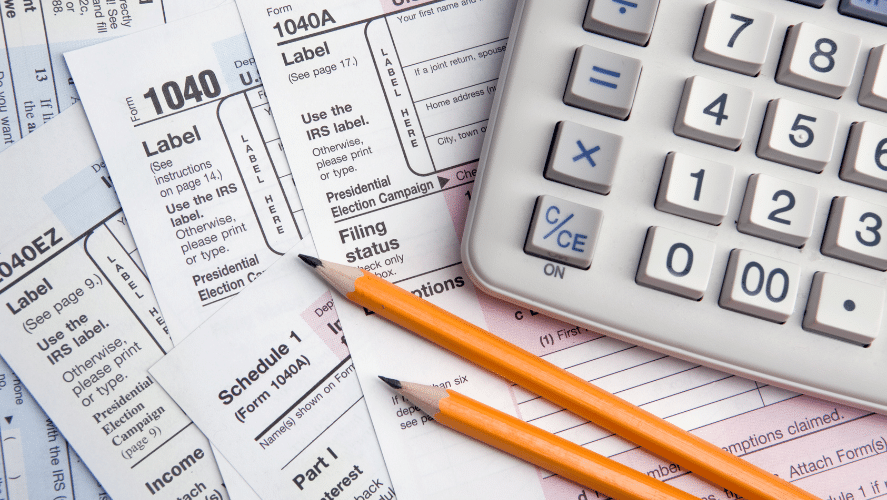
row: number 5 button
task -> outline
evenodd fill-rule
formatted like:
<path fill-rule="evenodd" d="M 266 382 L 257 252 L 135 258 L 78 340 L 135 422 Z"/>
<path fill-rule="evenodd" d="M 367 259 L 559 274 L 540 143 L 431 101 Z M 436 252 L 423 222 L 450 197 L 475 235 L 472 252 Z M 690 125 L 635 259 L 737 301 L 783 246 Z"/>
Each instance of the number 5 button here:
<path fill-rule="evenodd" d="M 861 44 L 861 39 L 857 36 L 828 30 L 806 22 L 802 22 L 790 28 L 776 75 L 776 82 L 786 85 L 833 98 L 839 98 L 851 83 Z"/>
<path fill-rule="evenodd" d="M 749 179 L 743 204 L 736 228 L 741 232 L 797 247 L 803 246 L 811 236 L 813 228 L 814 214 L 818 198 L 818 192 L 815 188 L 781 180 L 762 174 L 753 174 Z"/>
<path fill-rule="evenodd" d="M 887 244 L 882 236 L 885 230 L 884 223 L 887 218 L 887 208 L 848 197 L 840 197 L 833 200 L 828 222 L 821 249 L 823 254 L 882 271 L 887 271 Z"/>
<path fill-rule="evenodd" d="M 715 251 L 715 244 L 709 241 L 690 236 L 660 227 L 651 227 L 648 231 L 643 253 L 636 277 L 637 283 L 688 298 L 698 300 L 702 298 L 710 277 Z"/>
<path fill-rule="evenodd" d="M 834 112 L 808 106 L 783 99 L 777 99 L 769 102 L 756 154 L 761 158 L 814 172 L 821 172 L 831 158 L 837 130 L 839 115 Z"/>
<path fill-rule="evenodd" d="M 687 78 L 674 127 L 674 134 L 731 150 L 738 149 L 745 134 L 754 93 L 744 88 L 720 83 L 697 76 Z"/>

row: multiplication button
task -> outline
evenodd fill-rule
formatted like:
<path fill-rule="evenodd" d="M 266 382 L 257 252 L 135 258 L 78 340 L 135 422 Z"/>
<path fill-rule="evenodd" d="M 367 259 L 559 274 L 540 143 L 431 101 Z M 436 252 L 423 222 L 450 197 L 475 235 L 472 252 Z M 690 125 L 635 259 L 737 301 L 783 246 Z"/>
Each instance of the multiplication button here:
<path fill-rule="evenodd" d="M 829 273 L 817 272 L 814 278 L 802 326 L 808 330 L 837 337 L 863 345 L 871 344 L 877 336 L 880 328 L 885 297 L 885 289 Z"/>
<path fill-rule="evenodd" d="M 563 99 L 564 103 L 589 111 L 624 120 L 630 114 L 637 88 L 642 66 L 639 60 L 610 52 L 587 45 L 583 45 L 576 51 L 567 87 Z"/>
<path fill-rule="evenodd" d="M 599 210 L 548 195 L 538 196 L 524 249 L 526 253 L 583 269 L 590 267 L 604 213 Z"/>
<path fill-rule="evenodd" d="M 620 136 L 567 121 L 562 121 L 557 126 L 553 148 L 545 169 L 544 176 L 549 179 L 600 194 L 608 194 L 612 186 L 614 174 L 622 145 L 622 137 Z"/>

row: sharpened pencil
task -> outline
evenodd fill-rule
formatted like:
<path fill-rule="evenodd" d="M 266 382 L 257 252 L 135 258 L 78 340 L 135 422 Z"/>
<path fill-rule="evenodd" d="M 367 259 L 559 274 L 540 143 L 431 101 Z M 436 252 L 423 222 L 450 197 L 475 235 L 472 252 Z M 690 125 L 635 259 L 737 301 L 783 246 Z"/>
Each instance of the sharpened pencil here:
<path fill-rule="evenodd" d="M 480 328 L 366 271 L 300 254 L 301 259 L 308 264 L 335 289 L 351 301 L 488 370 L 610 431 L 687 470 L 742 497 L 763 500 L 782 500 L 793 499 L 816 500 L 815 496 L 632 404 L 603 390 L 523 349 Z"/>
<path fill-rule="evenodd" d="M 619 500 L 696 500 L 696 497 L 617 462 L 454 391 L 432 386 L 400 381 L 380 376 L 380 378 L 440 424 L 556 474 Z"/>

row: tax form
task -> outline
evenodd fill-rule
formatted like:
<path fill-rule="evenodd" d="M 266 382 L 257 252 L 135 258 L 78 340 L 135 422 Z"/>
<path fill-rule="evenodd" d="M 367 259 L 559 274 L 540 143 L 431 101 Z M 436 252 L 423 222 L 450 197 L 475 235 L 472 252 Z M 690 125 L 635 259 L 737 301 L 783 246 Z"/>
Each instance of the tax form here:
<path fill-rule="evenodd" d="M 295 254 L 315 252 L 308 238 L 270 267 L 263 277 L 228 303 L 149 370 L 263 499 L 288 498 L 349 498 L 392 500 L 395 496 L 373 429 L 330 292 L 322 281 L 307 273 Z"/>
<path fill-rule="evenodd" d="M 228 0 L 11 0 L 0 3 L 0 152 L 78 101 L 77 93 L 62 56 L 65 52 L 174 20 L 220 5 Z"/>
<path fill-rule="evenodd" d="M 507 38 L 512 1 L 361 2 L 308 1 L 293 5 L 237 0 L 273 108 L 279 110 L 276 121 L 296 174 L 297 184 L 320 258 L 359 266 L 389 280 L 710 441 L 826 499 L 873 498 L 884 494 L 887 420 L 882 416 L 809 398 L 662 355 L 490 298 L 475 290 L 460 264 L 459 245 L 486 120 Z M 542 470 L 519 470 L 500 456 L 428 421 L 374 378 L 378 375 L 453 388 L 699 496 L 713 500 L 736 497 L 541 399 L 488 374 L 349 303 L 339 302 L 339 311 L 390 475 L 401 498 L 532 498 L 585 500 L 601 496 Z"/>
<path fill-rule="evenodd" d="M 0 499 L 16 499 L 29 497 L 54 498 L 59 495 L 76 500 L 107 500 L 108 496 L 60 433 L 53 422 L 45 414 L 21 382 L 4 361 L 0 360 L 0 473 Z"/>
<path fill-rule="evenodd" d="M 229 299 L 261 275 L 265 268 L 307 234 L 291 174 L 235 5 L 231 3 L 191 18 L 65 54 L 123 206 L 174 342 L 178 343 Z"/>
<path fill-rule="evenodd" d="M 220 500 L 228 498 L 207 440 L 146 370 L 172 347 L 166 332 L 165 321 L 139 263 L 137 252 L 81 106 L 76 105 L 2 154 L 2 162 L 14 172 L 0 187 L 4 217 L 0 225 L 0 353 L 32 393 L 59 431 L 63 432 L 112 498 L 195 498 Z M 37 431 L 12 415 L 3 427 L 3 458 L 9 472 L 27 462 L 17 438 L 32 440 Z M 67 496 L 72 486 L 70 473 L 54 475 L 32 485 L 29 477 L 26 490 L 35 496 L 44 482 L 52 482 L 56 496 Z M 42 458 L 52 464 L 59 459 L 48 442 Z M 6 484 L 20 494 L 22 485 L 9 477 Z M 49 422 L 39 422 L 49 434 Z M 7 489 L 7 498 L 19 498 Z"/>

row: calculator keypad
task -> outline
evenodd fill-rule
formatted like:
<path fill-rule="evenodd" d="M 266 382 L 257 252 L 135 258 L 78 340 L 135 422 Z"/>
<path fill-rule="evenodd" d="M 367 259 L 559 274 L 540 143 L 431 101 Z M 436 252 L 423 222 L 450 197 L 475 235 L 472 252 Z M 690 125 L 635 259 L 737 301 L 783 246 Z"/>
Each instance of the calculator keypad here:
<path fill-rule="evenodd" d="M 760 72 L 768 53 L 770 40 L 774 27 L 776 16 L 772 13 L 734 4 L 720 0 L 716 0 L 705 8 L 702 24 L 693 55 L 696 61 L 754 77 Z"/>
<path fill-rule="evenodd" d="M 630 113 L 636 92 L 642 66 L 639 60 L 610 52 L 587 45 L 584 45 L 576 50 L 568 85 L 563 98 L 564 103 L 618 119 L 626 119 Z"/>
<path fill-rule="evenodd" d="M 601 194 L 608 194 L 612 186 L 622 144 L 622 137 L 565 120 L 557 125 L 553 147 L 544 172 L 545 178 Z"/>
<path fill-rule="evenodd" d="M 860 122 L 852 125 L 844 156 L 840 173 L 840 177 L 844 180 L 866 186 L 883 191 L 887 191 L 887 127 L 868 122 Z"/>
<path fill-rule="evenodd" d="M 858 98 L 858 103 L 863 106 L 875 109 L 880 111 L 887 112 L 887 61 L 885 61 L 885 45 L 881 45 L 870 50 L 864 75 Z"/>
<path fill-rule="evenodd" d="M 804 21 L 789 29 L 776 77 L 777 82 L 786 85 L 829 97 L 839 98 L 848 87 L 853 76 L 862 40 L 858 36 L 826 29 Z"/>
<path fill-rule="evenodd" d="M 821 172 L 832 157 L 839 118 L 836 112 L 805 105 L 784 99 L 774 99 L 768 105 L 756 155 L 765 159 L 814 172 Z"/>
<path fill-rule="evenodd" d="M 753 92 L 745 88 L 721 83 L 697 76 L 687 78 L 674 127 L 675 134 L 709 144 L 732 150 L 739 148 L 745 135 L 753 99 Z"/>
<path fill-rule="evenodd" d="M 812 235 L 815 209 L 818 199 L 818 192 L 815 188 L 779 179 L 763 174 L 753 174 L 749 179 L 737 227 L 740 232 L 779 242 L 794 247 L 802 247 Z"/>

